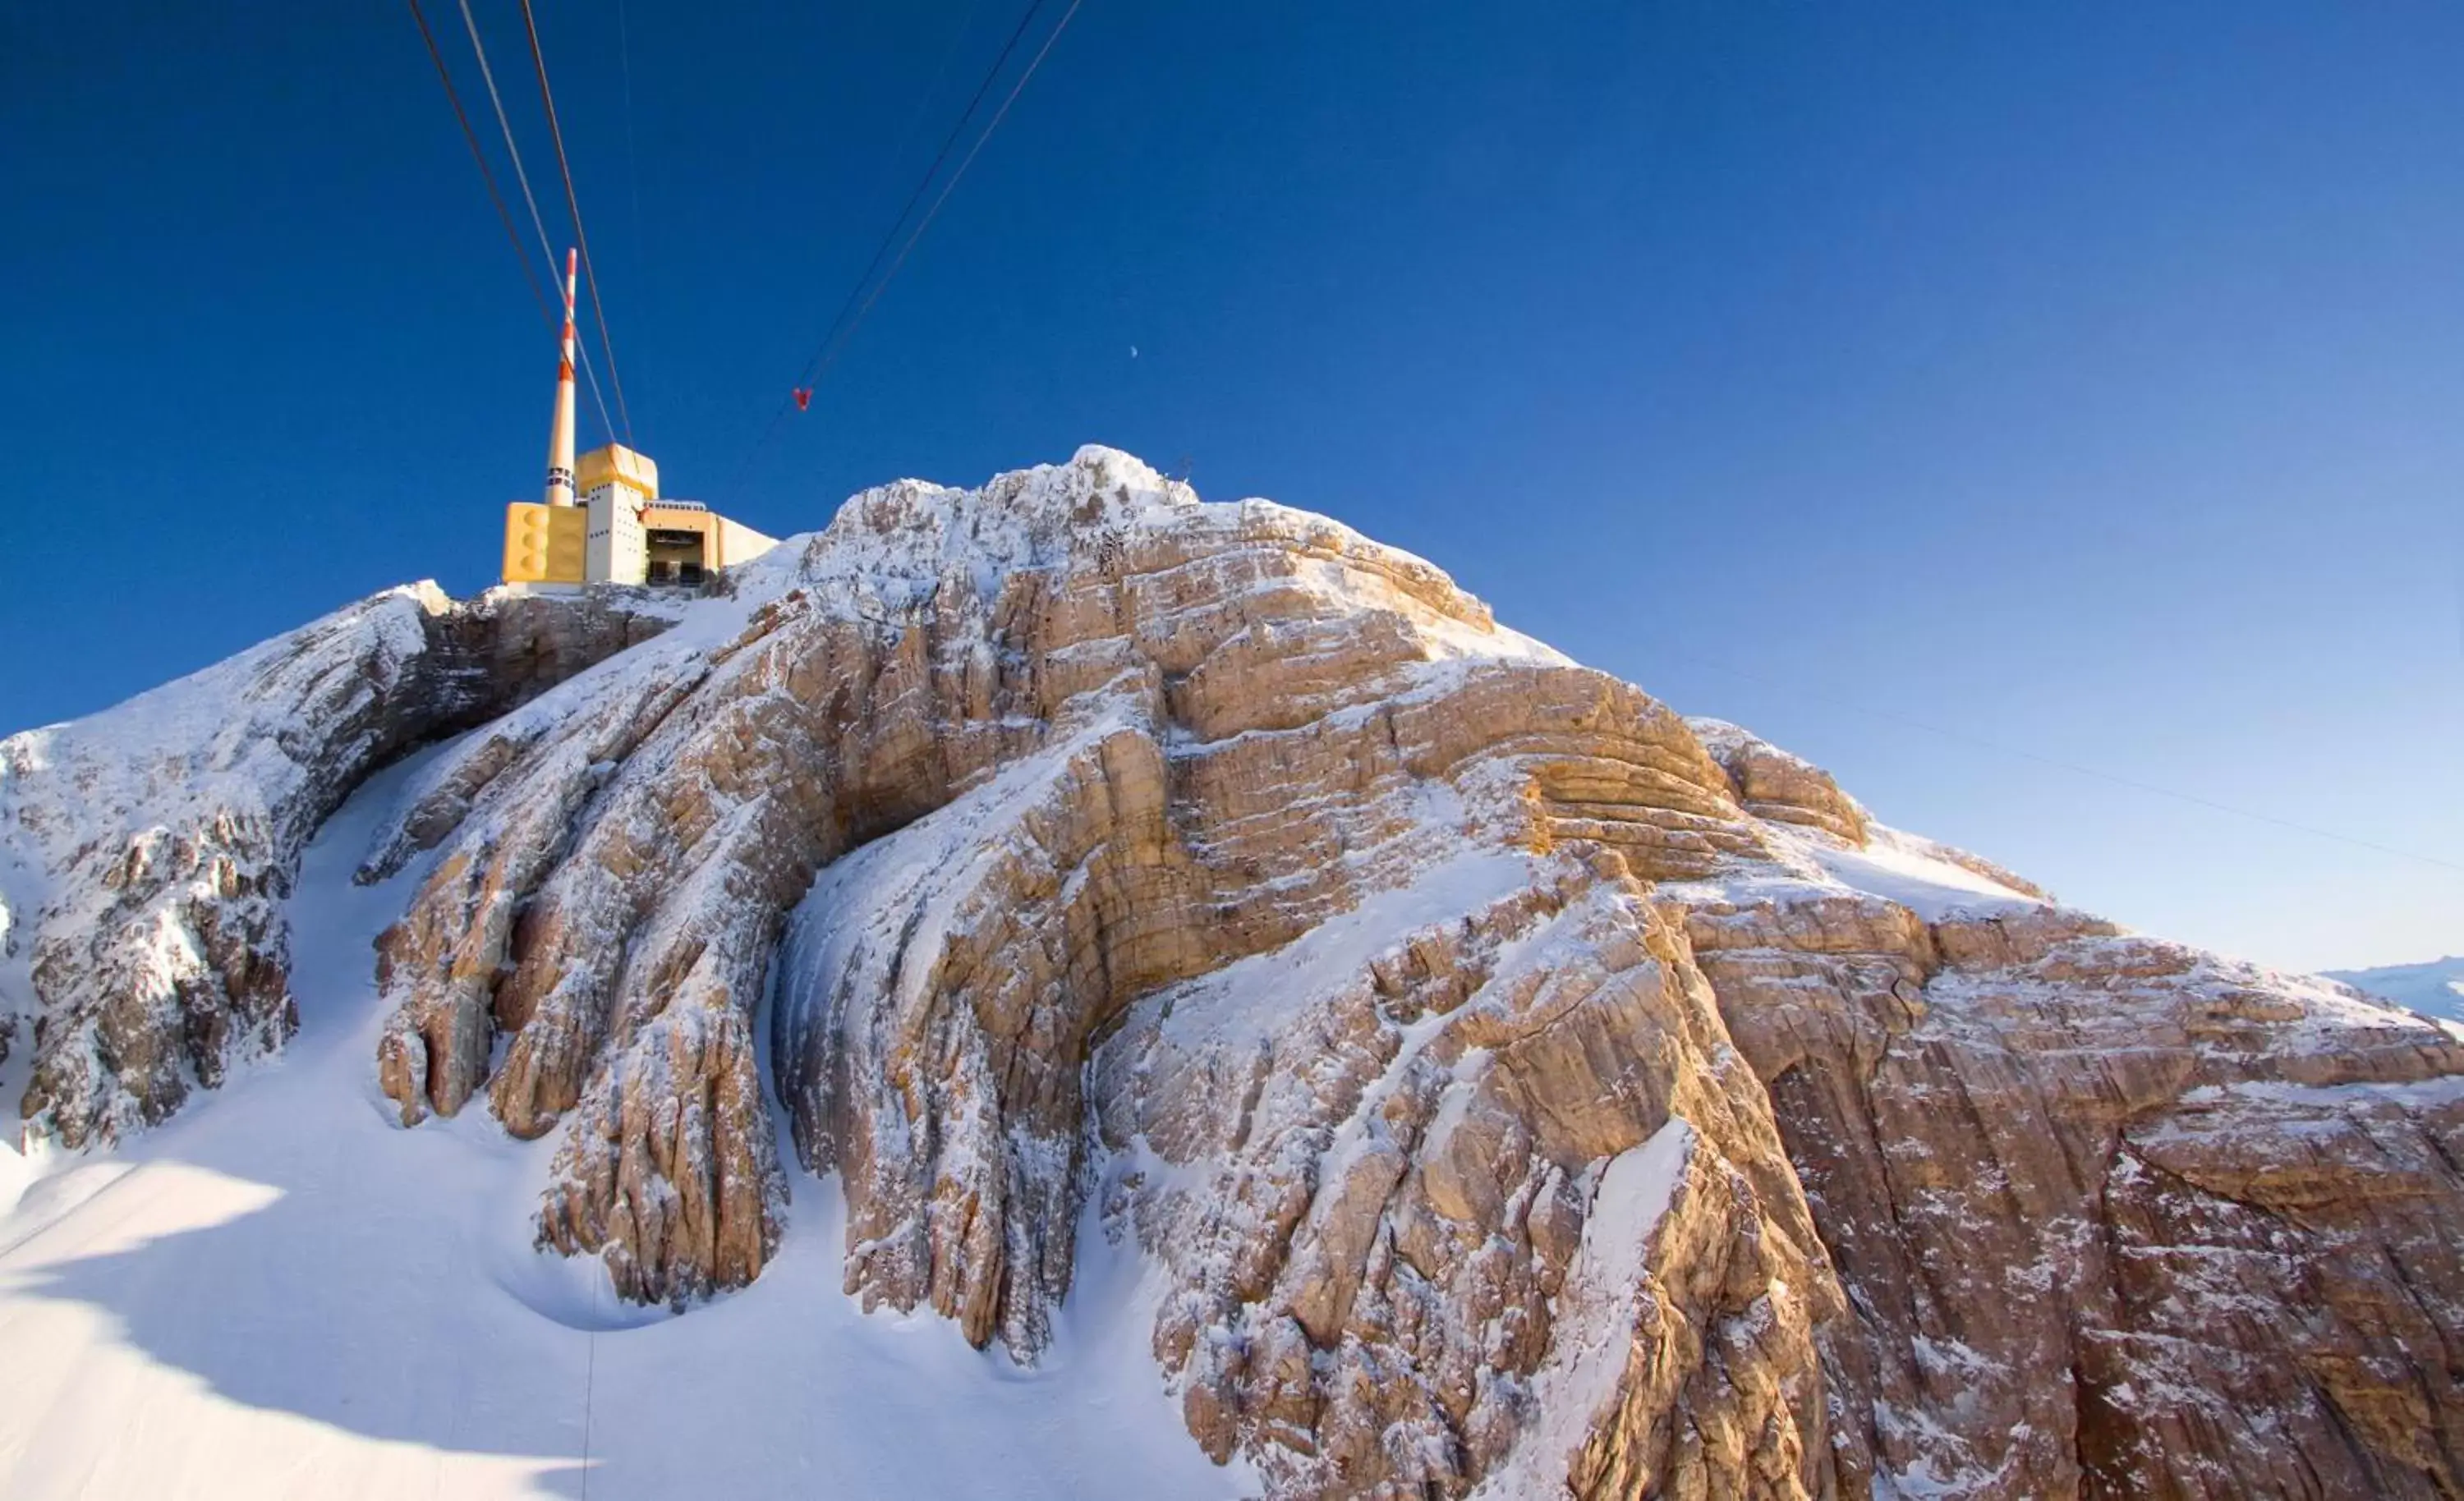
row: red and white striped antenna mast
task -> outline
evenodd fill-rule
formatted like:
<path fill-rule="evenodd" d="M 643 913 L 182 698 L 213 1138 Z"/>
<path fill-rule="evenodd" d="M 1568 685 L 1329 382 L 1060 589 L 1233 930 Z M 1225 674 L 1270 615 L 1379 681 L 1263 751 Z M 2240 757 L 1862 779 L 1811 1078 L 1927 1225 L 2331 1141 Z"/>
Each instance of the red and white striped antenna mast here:
<path fill-rule="evenodd" d="M 564 291 L 564 313 L 557 387 L 544 495 L 545 504 L 552 507 L 572 507 L 578 504 L 575 472 L 575 383 L 576 333 L 575 326 L 577 251 L 569 248 Z"/>

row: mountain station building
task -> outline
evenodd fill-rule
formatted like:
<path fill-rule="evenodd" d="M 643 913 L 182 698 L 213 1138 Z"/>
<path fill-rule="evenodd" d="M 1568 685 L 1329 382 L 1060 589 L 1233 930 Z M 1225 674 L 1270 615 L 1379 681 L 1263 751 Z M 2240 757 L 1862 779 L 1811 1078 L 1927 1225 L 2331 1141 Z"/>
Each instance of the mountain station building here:
<path fill-rule="evenodd" d="M 715 570 L 756 558 L 777 544 L 775 538 L 720 515 L 698 502 L 660 498 L 657 465 L 646 455 L 612 443 L 581 456 L 574 471 L 578 504 L 514 502 L 507 511 L 502 576 L 507 583 L 568 583 L 604 582 L 696 587 Z"/>
<path fill-rule="evenodd" d="M 502 576 L 505 583 L 667 585 L 698 588 L 714 571 L 758 557 L 776 545 L 776 539 L 718 515 L 696 502 L 660 499 L 657 466 L 649 456 L 612 442 L 575 460 L 576 251 L 568 250 L 563 288 L 564 315 L 542 502 L 512 502 L 506 516 Z"/>

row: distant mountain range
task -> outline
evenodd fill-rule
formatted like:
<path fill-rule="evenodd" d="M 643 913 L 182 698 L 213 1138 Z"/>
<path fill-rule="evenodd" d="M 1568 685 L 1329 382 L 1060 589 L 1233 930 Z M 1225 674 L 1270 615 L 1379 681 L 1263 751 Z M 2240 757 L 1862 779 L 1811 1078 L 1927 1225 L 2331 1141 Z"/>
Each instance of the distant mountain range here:
<path fill-rule="evenodd" d="M 2444 1019 L 2464 1021 L 2464 957 L 2449 956 L 2423 963 L 2324 972 L 2328 978 L 2340 980 L 2420 1012 Z"/>

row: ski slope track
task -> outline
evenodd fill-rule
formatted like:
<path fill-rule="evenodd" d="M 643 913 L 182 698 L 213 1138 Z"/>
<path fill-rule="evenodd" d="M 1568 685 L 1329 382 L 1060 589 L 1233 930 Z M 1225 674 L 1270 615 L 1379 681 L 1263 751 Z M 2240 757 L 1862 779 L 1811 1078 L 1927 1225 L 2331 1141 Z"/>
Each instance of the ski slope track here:
<path fill-rule="evenodd" d="M 13 1497 L 644 1496 L 2454 1496 L 2464 1482 L 2464 1032 L 2364 994 L 2125 931 L 1979 858 L 1885 826 L 1818 768 L 1728 723 L 1692 719 L 1509 630 L 1432 565 L 1270 501 L 1208 504 L 1125 453 L 1097 447 L 963 491 L 909 480 L 869 491 L 707 593 L 390 590 L 105 713 L 0 740 L 0 1083 L 17 1115 L 0 1158 L 0 1492 Z"/>

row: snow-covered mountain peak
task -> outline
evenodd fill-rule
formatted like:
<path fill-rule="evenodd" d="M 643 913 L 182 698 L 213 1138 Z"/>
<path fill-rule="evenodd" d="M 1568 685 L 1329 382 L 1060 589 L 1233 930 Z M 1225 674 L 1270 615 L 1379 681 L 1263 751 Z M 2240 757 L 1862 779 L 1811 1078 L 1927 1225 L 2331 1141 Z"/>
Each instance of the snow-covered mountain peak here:
<path fill-rule="evenodd" d="M 196 1211 L 199 1178 L 138 1171 L 93 1212 L 47 1178 L 0 1235 L 0 1326 L 81 1296 L 112 1315 L 11 1353 L 6 1378 L 102 1368 L 101 1331 L 125 1330 L 185 1374 L 150 1387 L 149 1432 L 221 1432 L 247 1403 L 317 1419 L 327 1470 L 250 1469 L 273 1489 L 433 1490 L 439 1453 L 571 1454 L 559 1383 L 599 1372 L 592 1493 L 808 1491 L 815 1472 L 863 1490 L 1045 1493 L 1330 1495 L 2445 1493 L 2464 1489 L 2464 1392 L 2443 1352 L 2464 1338 L 2464 1040 L 2348 993 L 2123 931 L 1980 859 L 1882 826 L 1824 770 L 1727 723 L 1695 720 L 1507 629 L 1433 564 L 1273 502 L 1207 503 L 1126 454 L 1097 447 L 972 489 L 886 485 L 693 599 L 641 590 L 382 595 L 108 714 L 9 742 L 0 797 L 0 990 L 33 1130 L 111 1161 L 210 1161 L 232 1234 L 168 1232 L 64 1272 L 62 1248 L 126 1247 L 131 1215 Z M 0 1490 L 69 1490 L 114 1464 L 52 1402 L 0 1400 Z M 924 1369 L 968 1373 L 956 1417 L 913 1394 Z M 227 1328 L 253 1349 L 274 1329 L 297 1381 L 233 1359 Z M 180 1489 L 135 1445 L 134 1491 Z M 231 1065 L 280 1051 L 279 1089 Z M 1092 1403 L 1138 1439 L 1088 1438 Z M 506 1469 L 452 1467 L 457 1494 Z"/>
<path fill-rule="evenodd" d="M 931 588 L 951 577 L 970 577 L 986 598 L 996 591 L 1000 577 L 1016 570 L 1054 567 L 1074 554 L 1119 548 L 1131 532 L 1185 524 L 1204 509 L 1189 487 L 1166 479 L 1139 459 L 1119 450 L 1090 444 L 1067 461 L 1006 472 L 972 489 L 909 478 L 862 491 L 847 500 L 824 530 L 788 540 L 780 569 L 759 570 L 745 581 L 758 591 L 765 583 L 838 584 L 889 599 Z"/>

